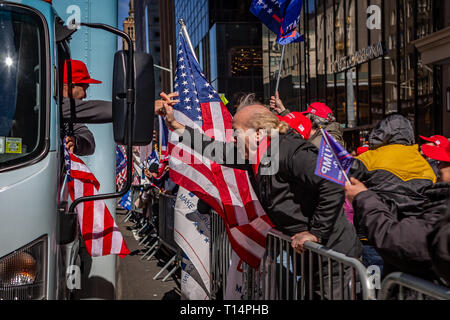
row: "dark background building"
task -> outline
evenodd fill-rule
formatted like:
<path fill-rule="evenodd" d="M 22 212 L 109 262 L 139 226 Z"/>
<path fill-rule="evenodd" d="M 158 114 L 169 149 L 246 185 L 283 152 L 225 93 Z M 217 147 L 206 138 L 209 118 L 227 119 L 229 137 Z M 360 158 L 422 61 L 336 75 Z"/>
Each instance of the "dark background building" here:
<path fill-rule="evenodd" d="M 280 95 L 289 109 L 303 111 L 311 102 L 320 101 L 326 103 L 333 109 L 339 122 L 344 126 L 345 138 L 350 150 L 360 145 L 377 122 L 390 113 L 399 112 L 411 120 L 418 135 L 443 134 L 450 137 L 450 2 L 443 0 L 304 0 L 298 31 L 305 36 L 306 42 L 287 45 L 281 74 Z M 249 12 L 251 1 L 225 0 L 142 0 L 135 3 L 136 35 L 136 46 L 138 50 L 151 51 L 156 63 L 169 69 L 172 55 L 172 67 L 176 69 L 176 51 L 179 28 L 178 19 L 184 18 L 196 53 L 205 74 L 219 92 L 224 94 L 233 106 L 242 92 L 254 92 L 267 103 L 274 92 L 281 55 L 281 47 L 276 44 L 276 36 L 265 27 Z M 339 62 L 352 60 L 356 53 L 370 48 L 375 49 L 380 43 L 386 49 L 382 54 L 373 58 L 361 56 L 348 66 Z M 371 5 L 379 9 L 380 26 L 369 29 L 366 22 L 373 14 L 366 11 Z M 161 79 L 163 91 L 170 92 L 170 73 L 157 71 L 157 79 Z"/>
<path fill-rule="evenodd" d="M 251 1 L 223 0 L 174 0 L 177 40 L 180 28 L 178 24 L 180 17 L 185 20 L 190 37 L 200 63 L 205 74 L 219 93 L 223 93 L 233 107 L 242 93 L 255 92 L 262 100 L 263 96 L 262 73 L 262 38 L 261 34 L 262 24 L 250 12 Z"/>
<path fill-rule="evenodd" d="M 305 36 L 306 42 L 298 44 L 291 44 L 287 47 L 282 70 L 282 77 L 279 91 L 281 97 L 291 110 L 304 111 L 311 102 L 320 101 L 329 105 L 345 128 L 345 138 L 350 149 L 357 147 L 366 139 L 367 135 L 377 122 L 390 113 L 398 112 L 409 118 L 415 127 L 416 135 L 443 134 L 450 137 L 449 105 L 450 99 L 449 78 L 450 44 L 449 29 L 450 1 L 437 0 L 306 0 L 300 18 L 299 32 Z M 275 42 L 276 36 L 264 27 L 263 32 L 264 88 L 266 102 L 274 93 L 281 49 Z M 375 46 L 380 43 L 385 46 L 386 52 L 379 57 L 368 59 L 363 56 L 353 65 L 339 67 L 339 61 L 348 61 L 357 52 Z M 367 20 L 372 15 L 367 13 L 368 7 L 374 5 L 379 9 L 380 28 L 368 29 Z M 433 47 L 435 43 L 441 44 L 434 54 L 447 52 L 436 61 L 425 61 L 422 56 L 422 51 L 429 47 Z M 421 42 L 424 48 L 418 49 Z"/>

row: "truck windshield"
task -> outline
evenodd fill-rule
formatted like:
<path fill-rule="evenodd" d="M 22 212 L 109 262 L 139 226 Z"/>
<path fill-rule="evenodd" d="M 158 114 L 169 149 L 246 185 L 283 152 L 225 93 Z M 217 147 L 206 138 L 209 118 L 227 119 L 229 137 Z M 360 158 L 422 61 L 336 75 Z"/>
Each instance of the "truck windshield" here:
<path fill-rule="evenodd" d="M 45 89 L 45 60 L 45 41 L 43 23 L 40 17 L 31 10 L 14 6 L 0 5 L 0 170 L 12 166 L 32 160 L 43 151 L 45 138 Z"/>

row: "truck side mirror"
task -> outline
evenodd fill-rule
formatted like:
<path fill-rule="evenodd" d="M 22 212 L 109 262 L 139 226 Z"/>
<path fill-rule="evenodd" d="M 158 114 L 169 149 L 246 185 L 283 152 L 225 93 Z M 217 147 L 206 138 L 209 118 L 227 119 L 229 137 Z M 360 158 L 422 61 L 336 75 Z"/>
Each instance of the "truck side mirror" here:
<path fill-rule="evenodd" d="M 132 140 L 132 146 L 144 146 L 150 144 L 153 137 L 154 115 L 155 92 L 154 71 L 153 59 L 151 55 L 144 52 L 134 52 L 135 88 L 135 100 L 133 122 L 133 126 L 134 130 Z M 113 86 L 112 101 L 112 115 L 113 121 L 114 139 L 117 144 L 128 145 L 127 132 L 127 113 L 128 109 L 126 97 L 127 93 L 127 73 L 128 51 L 119 51 L 115 54 L 114 61 Z"/>

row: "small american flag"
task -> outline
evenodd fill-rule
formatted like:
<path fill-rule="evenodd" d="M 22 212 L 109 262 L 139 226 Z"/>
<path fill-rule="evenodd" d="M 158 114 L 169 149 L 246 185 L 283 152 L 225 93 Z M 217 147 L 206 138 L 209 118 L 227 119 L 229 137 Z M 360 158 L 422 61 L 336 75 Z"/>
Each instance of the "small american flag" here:
<path fill-rule="evenodd" d="M 75 209 L 77 214 L 82 236 L 84 240 L 88 253 L 93 257 L 116 254 L 123 258 L 130 253 L 121 233 L 103 200 L 90 201 L 79 203 Z M 81 159 L 71 153 L 65 147 L 65 162 L 69 194 L 72 200 L 83 197 L 97 195 L 100 183 Z"/>
<path fill-rule="evenodd" d="M 127 160 L 126 151 L 124 147 L 125 146 L 117 145 L 116 148 L 116 181 L 117 191 L 119 191 L 122 189 L 127 173 Z"/>
<path fill-rule="evenodd" d="M 265 251 L 266 235 L 273 226 L 260 204 L 252 186 L 246 171 L 234 169 L 220 165 L 198 154 L 190 148 L 178 142 L 175 132 L 171 132 L 169 142 L 170 176 L 174 182 L 193 193 L 208 204 L 224 219 L 229 239 L 233 249 L 241 259 L 254 268 L 258 266 Z M 183 35 L 179 34 L 181 39 L 177 59 L 177 70 L 175 80 L 175 87 L 179 95 L 180 103 L 174 106 L 174 114 L 177 121 L 185 126 L 194 128 L 220 142 L 230 142 L 232 138 L 232 117 L 215 90 L 204 76 L 199 65 L 186 45 Z M 191 160 L 187 164 L 186 157 Z"/>
<path fill-rule="evenodd" d="M 159 130 L 160 137 L 159 135 L 160 143 L 160 161 L 161 163 L 168 159 L 168 145 L 169 131 L 167 127 L 164 122 L 163 118 L 159 115 L 159 122 L 160 132 Z"/>

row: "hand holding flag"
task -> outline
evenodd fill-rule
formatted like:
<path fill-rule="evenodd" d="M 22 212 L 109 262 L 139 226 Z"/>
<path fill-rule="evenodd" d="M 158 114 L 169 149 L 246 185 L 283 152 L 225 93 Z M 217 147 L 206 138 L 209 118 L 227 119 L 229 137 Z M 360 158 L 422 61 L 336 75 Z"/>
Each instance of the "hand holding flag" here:
<path fill-rule="evenodd" d="M 315 174 L 334 183 L 344 186 L 346 180 L 349 184 L 350 181 L 347 175 L 349 171 L 354 159 L 326 130 L 321 128 L 322 135 L 322 139 L 319 151 Z"/>

